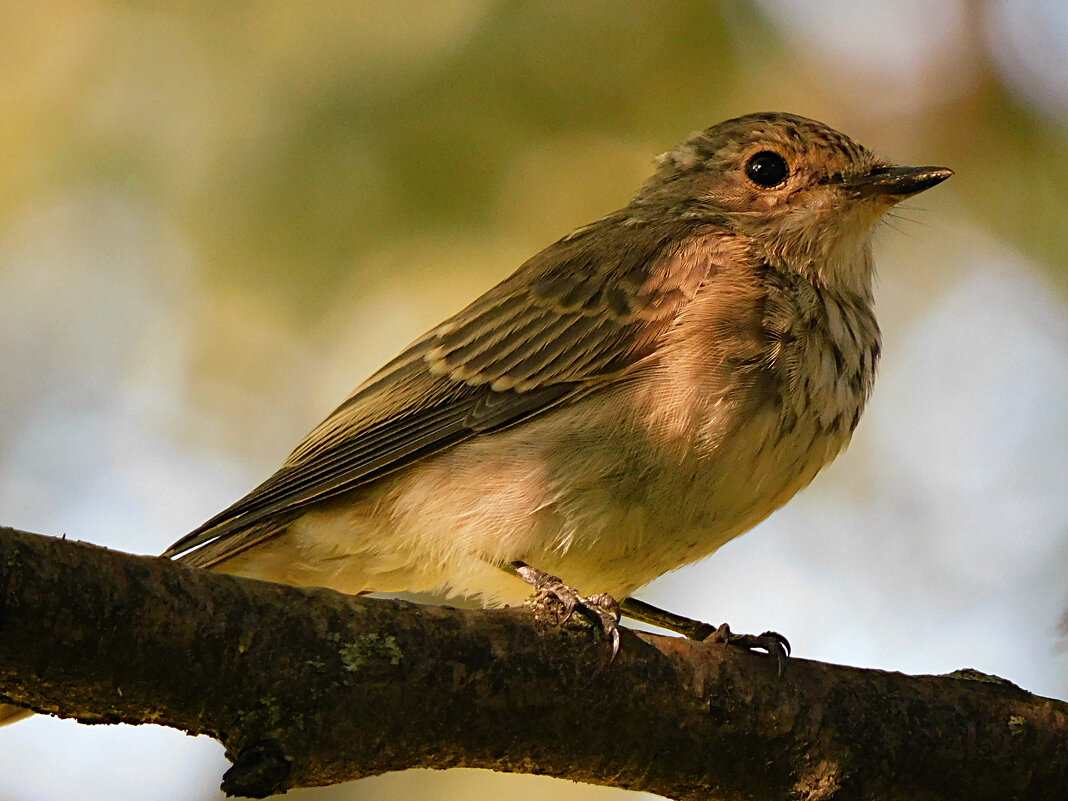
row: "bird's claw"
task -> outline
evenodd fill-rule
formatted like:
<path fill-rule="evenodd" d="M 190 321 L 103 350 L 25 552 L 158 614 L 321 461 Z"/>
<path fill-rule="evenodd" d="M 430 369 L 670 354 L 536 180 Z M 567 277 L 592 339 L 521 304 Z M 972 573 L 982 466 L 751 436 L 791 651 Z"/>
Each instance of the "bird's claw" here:
<path fill-rule="evenodd" d="M 624 598 L 621 606 L 624 614 L 633 619 L 680 633 L 690 639 L 705 642 L 726 644 L 748 650 L 760 649 L 775 657 L 779 675 L 783 674 L 791 648 L 789 641 L 783 636 L 775 632 L 768 631 L 760 635 L 735 635 L 727 624 L 716 626 L 673 613 L 632 597 Z"/>
<path fill-rule="evenodd" d="M 516 565 L 517 574 L 525 581 L 530 584 L 541 594 L 554 598 L 563 605 L 563 614 L 560 620 L 561 625 L 569 621 L 576 611 L 585 616 L 605 633 L 611 644 L 610 662 L 614 660 L 620 650 L 621 634 L 619 623 L 621 615 L 620 605 L 613 597 L 605 593 L 583 596 L 559 578 L 526 565 Z"/>
<path fill-rule="evenodd" d="M 759 635 L 741 634 L 733 634 L 728 624 L 724 623 L 717 628 L 705 639 L 706 642 L 719 643 L 741 648 L 748 651 L 756 649 L 764 650 L 771 656 L 775 657 L 779 677 L 783 675 L 786 663 L 791 651 L 790 642 L 782 635 L 773 631 L 767 631 Z"/>
<path fill-rule="evenodd" d="M 590 596 L 583 596 L 561 581 L 558 585 L 543 586 L 538 588 L 540 594 L 553 598 L 563 605 L 563 613 L 560 619 L 560 625 L 567 623 L 573 616 L 576 611 L 587 618 L 596 626 L 602 630 L 611 642 L 611 652 L 610 661 L 614 660 L 620 649 L 621 637 L 619 622 L 621 615 L 618 602 L 611 596 L 603 593 Z"/>
<path fill-rule="evenodd" d="M 611 656 L 609 662 L 614 661 L 620 649 L 621 635 L 619 623 L 621 616 L 620 606 L 614 597 L 606 593 L 599 593 L 581 599 L 580 608 L 584 613 L 594 618 L 594 622 L 599 625 L 611 642 Z"/>

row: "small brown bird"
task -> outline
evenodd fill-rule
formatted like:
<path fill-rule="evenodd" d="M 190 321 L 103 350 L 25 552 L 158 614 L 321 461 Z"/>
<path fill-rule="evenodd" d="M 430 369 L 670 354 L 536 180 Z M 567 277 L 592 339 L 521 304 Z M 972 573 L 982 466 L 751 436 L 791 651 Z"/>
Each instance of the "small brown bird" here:
<path fill-rule="evenodd" d="M 630 617 L 744 646 L 765 648 L 783 660 L 785 640 L 777 634 L 737 635 L 664 612 L 628 596 L 663 573 L 704 557 L 781 507 L 847 445 L 870 393 L 879 354 L 879 330 L 871 305 L 871 235 L 885 210 L 954 174 L 939 167 L 894 167 L 828 126 L 790 114 L 750 114 L 698 133 L 657 159 L 657 169 L 627 206 L 556 241 L 483 296 L 415 342 L 363 384 L 302 442 L 276 474 L 166 551 L 186 563 L 273 581 L 333 587 L 347 593 L 430 591 L 495 603 L 520 601 L 536 586 L 595 616 L 618 648 L 616 597 Z M 0 704 L 0 725 L 30 712 Z M 596 593 L 584 598 L 572 586 Z"/>
<path fill-rule="evenodd" d="M 633 591 L 662 574 L 713 552 L 782 506 L 847 445 L 871 390 L 881 344 L 872 306 L 872 233 L 891 206 L 950 177 L 948 168 L 892 166 L 820 122 L 788 114 L 753 114 L 699 132 L 658 159 L 655 173 L 624 208 L 573 232 L 528 260 L 516 273 L 418 340 L 366 381 L 299 445 L 275 475 L 166 551 L 192 565 L 293 584 L 327 586 L 349 593 L 433 591 L 495 603 L 523 601 L 533 584 L 596 616 L 618 647 L 615 597 L 629 616 L 748 647 L 765 648 L 783 660 L 785 640 L 772 633 L 750 638 L 681 618 L 628 597 Z M 0 704 L 0 724 L 29 713 Z"/>
<path fill-rule="evenodd" d="M 513 275 L 419 339 L 366 381 L 299 445 L 275 475 L 166 551 L 190 564 L 292 584 L 327 586 L 349 593 L 427 591 L 497 603 L 523 601 L 532 584 L 596 614 L 616 638 L 614 602 L 668 571 L 706 556 L 783 505 L 847 445 L 871 390 L 881 344 L 872 306 L 872 232 L 891 206 L 950 177 L 948 168 L 892 166 L 822 123 L 789 114 L 753 114 L 724 122 L 695 135 L 658 159 L 655 173 L 624 208 L 571 233 L 527 261 Z M 690 623 L 630 599 L 622 607 L 629 615 L 689 630 Z M 773 650 L 779 642 L 771 636 L 746 641 Z"/>

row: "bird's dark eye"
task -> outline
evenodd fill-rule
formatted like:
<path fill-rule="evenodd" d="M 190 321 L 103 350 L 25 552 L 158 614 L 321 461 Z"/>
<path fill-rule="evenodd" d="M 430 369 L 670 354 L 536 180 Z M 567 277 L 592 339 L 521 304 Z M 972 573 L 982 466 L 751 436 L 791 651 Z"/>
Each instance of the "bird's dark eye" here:
<path fill-rule="evenodd" d="M 783 183 L 789 175 L 789 168 L 784 158 L 780 155 L 772 151 L 761 151 L 751 157 L 745 165 L 745 171 L 748 178 L 760 187 L 767 188 L 773 188 Z"/>

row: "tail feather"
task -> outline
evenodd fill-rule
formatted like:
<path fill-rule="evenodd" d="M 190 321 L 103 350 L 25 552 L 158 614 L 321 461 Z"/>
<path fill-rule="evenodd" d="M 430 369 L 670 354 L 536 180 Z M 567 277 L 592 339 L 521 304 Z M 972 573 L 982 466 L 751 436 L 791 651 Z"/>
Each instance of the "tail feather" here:
<path fill-rule="evenodd" d="M 244 528 L 228 532 L 224 535 L 207 541 L 192 550 L 176 554 L 173 547 L 166 554 L 185 564 L 205 568 L 211 568 L 253 547 L 282 534 L 286 525 L 298 515 L 287 515 L 247 526 Z"/>

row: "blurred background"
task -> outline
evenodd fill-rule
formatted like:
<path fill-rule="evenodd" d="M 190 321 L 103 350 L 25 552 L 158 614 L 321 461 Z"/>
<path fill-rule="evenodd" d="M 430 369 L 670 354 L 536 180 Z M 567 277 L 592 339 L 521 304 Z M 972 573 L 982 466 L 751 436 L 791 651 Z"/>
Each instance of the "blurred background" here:
<path fill-rule="evenodd" d="M 642 597 L 682 613 L 754 632 L 771 628 L 787 633 L 800 657 L 917 673 L 941 673 L 968 666 L 1003 676 L 1036 693 L 1068 698 L 1068 656 L 1060 629 L 1068 596 L 1068 5 L 1057 0 L 778 2 L 267 2 L 248 4 L 1 0 L 0 19 L 0 524 L 153 554 L 257 484 L 364 377 L 412 339 L 514 270 L 525 258 L 572 229 L 623 205 L 651 169 L 652 158 L 695 130 L 746 112 L 781 109 L 821 119 L 899 163 L 950 165 L 955 178 L 905 204 L 880 231 L 878 307 L 886 338 L 881 376 L 851 449 L 784 510 L 710 559 L 655 581 Z M 156 727 L 94 727 L 40 717 L 0 731 L 0 801 L 56 799 L 215 799 L 226 762 L 217 743 Z M 626 798 L 627 794 L 542 778 L 459 771 L 402 773 L 289 796 L 295 799 Z"/>

